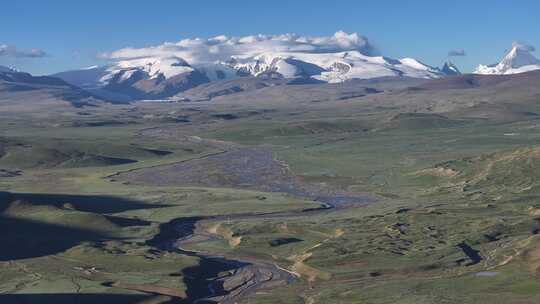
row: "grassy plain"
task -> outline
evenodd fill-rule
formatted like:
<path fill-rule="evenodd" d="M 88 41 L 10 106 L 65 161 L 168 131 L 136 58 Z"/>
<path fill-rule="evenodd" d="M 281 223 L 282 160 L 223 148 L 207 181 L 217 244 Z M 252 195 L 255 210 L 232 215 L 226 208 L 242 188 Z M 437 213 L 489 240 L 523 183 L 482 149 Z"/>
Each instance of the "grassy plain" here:
<path fill-rule="evenodd" d="M 444 90 L 432 92 L 384 93 L 363 97 L 313 102 L 313 95 L 266 102 L 282 95 L 262 94 L 261 101 L 250 103 L 251 94 L 210 104 L 167 104 L 105 105 L 82 115 L 73 112 L 41 114 L 39 122 L 32 114 L 10 115 L 0 111 L 0 211 L 0 227 L 9 232 L 0 237 L 6 246 L 0 255 L 0 303 L 164 303 L 187 298 L 188 288 L 182 270 L 199 264 L 198 257 L 160 250 L 146 243 L 157 234 L 159 225 L 176 218 L 298 211 L 322 206 L 318 201 L 277 192 L 263 192 L 239 185 L 208 186 L 170 182 L 165 187 L 141 183 L 122 177 L 125 172 L 139 172 L 186 163 L 225 151 L 231 145 L 271 151 L 302 182 L 337 191 L 371 194 L 377 200 L 366 206 L 304 216 L 203 220 L 200 228 L 218 237 L 190 248 L 239 258 L 255 258 L 273 263 L 295 274 L 299 279 L 285 287 L 261 291 L 242 300 L 247 303 L 540 303 L 538 272 L 540 265 L 540 178 L 540 120 L 533 114 L 540 111 L 530 95 L 515 95 L 529 114 L 518 114 L 515 104 L 489 91 Z M 470 115 L 487 100 L 495 105 L 479 115 Z M 425 110 L 429 99 L 432 111 Z"/>

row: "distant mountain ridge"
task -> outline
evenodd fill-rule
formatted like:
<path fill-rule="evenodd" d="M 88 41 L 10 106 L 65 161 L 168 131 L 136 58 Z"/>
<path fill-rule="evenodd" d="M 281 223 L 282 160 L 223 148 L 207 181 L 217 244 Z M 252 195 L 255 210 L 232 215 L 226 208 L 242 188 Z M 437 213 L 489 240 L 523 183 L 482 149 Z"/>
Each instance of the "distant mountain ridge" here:
<path fill-rule="evenodd" d="M 0 66 L 0 81 L 8 82 L 13 83 L 21 83 L 31 85 L 37 85 L 66 86 L 72 86 L 59 78 L 48 76 L 33 76 L 29 73 L 21 72 L 12 68 L 9 68 L 4 66 Z"/>
<path fill-rule="evenodd" d="M 73 105 L 78 107 L 91 104 L 95 102 L 103 102 L 103 100 L 86 91 L 66 82 L 59 78 L 48 76 L 36 76 L 10 68 L 4 66 L 0 66 L 0 93 L 2 93 L 2 97 L 9 95 L 13 98 L 18 94 L 28 94 L 36 96 L 36 99 L 28 98 L 29 95 L 25 95 L 25 98 L 20 98 L 25 102 L 39 102 L 44 95 L 48 98 L 67 101 Z"/>

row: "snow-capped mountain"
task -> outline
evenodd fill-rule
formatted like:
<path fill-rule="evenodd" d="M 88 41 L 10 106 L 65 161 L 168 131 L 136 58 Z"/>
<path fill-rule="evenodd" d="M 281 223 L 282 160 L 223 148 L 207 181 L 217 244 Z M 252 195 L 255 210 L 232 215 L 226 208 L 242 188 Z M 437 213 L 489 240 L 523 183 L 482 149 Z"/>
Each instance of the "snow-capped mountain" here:
<path fill-rule="evenodd" d="M 532 53 L 535 49 L 533 47 L 517 43 L 514 43 L 512 48 L 507 55 L 503 58 L 501 62 L 497 64 L 487 66 L 485 65 L 481 65 L 476 69 L 475 74 L 499 75 L 516 74 L 540 69 L 540 60 L 535 57 Z"/>
<path fill-rule="evenodd" d="M 458 68 L 451 62 L 450 61 L 446 61 L 441 69 L 441 71 L 444 75 L 451 76 L 456 75 L 460 75 L 462 74 Z"/>
<path fill-rule="evenodd" d="M 263 76 L 276 78 L 301 79 L 334 83 L 355 79 L 366 79 L 384 77 L 392 77 L 437 78 L 444 74 L 439 69 L 431 67 L 411 58 L 393 59 L 379 55 L 369 43 L 367 39 L 355 33 L 351 34 L 339 32 L 329 37 L 305 37 L 292 34 L 280 35 L 257 35 L 238 38 L 222 36 L 206 39 L 186 39 L 176 43 L 167 43 L 158 46 L 145 48 L 127 48 L 103 55 L 113 63 L 105 67 L 93 67 L 81 70 L 65 72 L 53 75 L 70 83 L 85 88 L 123 94 L 135 99 L 148 98 L 165 98 L 201 84 L 214 81 L 248 76 L 257 77 Z"/>
<path fill-rule="evenodd" d="M 5 100 L 14 100 L 23 102 L 27 105 L 50 104 L 47 102 L 67 102 L 76 107 L 80 107 L 90 105 L 95 106 L 105 101 L 89 93 L 58 78 L 49 76 L 34 76 L 30 73 L 22 72 L 14 68 L 0 66 L 0 96 Z"/>
<path fill-rule="evenodd" d="M 0 82 L 9 83 L 14 83 L 34 85 L 38 85 L 65 86 L 71 86 L 63 80 L 57 78 L 46 76 L 34 76 L 28 73 L 17 70 L 16 69 L 3 66 L 0 66 Z"/>
<path fill-rule="evenodd" d="M 237 58 L 218 64 L 214 73 L 227 67 L 237 72 L 233 76 L 249 75 L 254 76 L 259 76 L 266 73 L 274 73 L 285 78 L 309 77 L 326 82 L 333 83 L 341 82 L 352 79 L 365 79 L 394 76 L 405 76 L 419 78 L 437 78 L 440 72 L 411 58 L 397 60 L 381 56 L 367 56 L 358 51 L 354 50 L 344 52 L 322 53 L 283 52 L 277 53 L 268 52 L 242 59 Z"/>

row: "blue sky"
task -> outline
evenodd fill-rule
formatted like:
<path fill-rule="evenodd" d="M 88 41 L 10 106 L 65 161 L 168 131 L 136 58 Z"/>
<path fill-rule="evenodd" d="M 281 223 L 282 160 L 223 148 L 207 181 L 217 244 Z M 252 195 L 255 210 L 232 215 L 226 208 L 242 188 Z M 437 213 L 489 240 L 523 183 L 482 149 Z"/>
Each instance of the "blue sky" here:
<path fill-rule="evenodd" d="M 104 63 L 95 56 L 101 52 L 112 51 L 125 47 L 141 47 L 161 44 L 166 41 L 175 42 L 183 38 L 208 37 L 219 35 L 240 36 L 262 33 L 267 34 L 295 33 L 314 36 L 331 35 L 336 31 L 357 32 L 369 38 L 385 56 L 397 58 L 404 57 L 413 57 L 431 65 L 441 65 L 450 49 L 465 49 L 467 56 L 453 58 L 457 65 L 465 71 L 470 71 L 477 65 L 497 62 L 514 41 L 521 41 L 540 47 L 540 1 L 528 0 L 518 1 L 486 0 L 466 1 L 406 0 L 384 1 L 308 1 L 300 0 L 244 1 L 202 0 L 192 1 L 94 0 L 90 1 L 58 0 L 25 0 L 21 1 L 4 1 L 0 5 L 0 45 L 7 44 L 12 50 L 16 48 L 18 56 L 0 56 L 0 65 L 13 65 L 23 70 L 38 74 L 44 74 Z M 47 56 L 40 58 L 27 58 L 31 48 L 46 51 Z"/>

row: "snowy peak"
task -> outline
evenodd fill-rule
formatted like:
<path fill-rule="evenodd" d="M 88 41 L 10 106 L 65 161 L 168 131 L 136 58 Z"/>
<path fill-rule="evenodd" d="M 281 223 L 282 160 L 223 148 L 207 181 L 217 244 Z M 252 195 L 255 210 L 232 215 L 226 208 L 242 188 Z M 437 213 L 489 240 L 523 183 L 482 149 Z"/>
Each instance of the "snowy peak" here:
<path fill-rule="evenodd" d="M 532 53 L 535 49 L 533 47 L 517 43 L 514 43 L 512 48 L 504 58 L 497 64 L 488 66 L 484 65 L 480 65 L 475 72 L 477 74 L 490 74 L 495 75 L 514 74 L 526 72 L 540 69 L 540 60 L 535 57 Z"/>
<path fill-rule="evenodd" d="M 157 78 L 162 76 L 168 78 L 184 73 L 193 71 L 193 69 L 184 59 L 172 56 L 173 57 L 154 57 L 140 58 L 129 60 L 123 60 L 118 62 L 108 69 L 109 75 L 113 75 L 125 71 L 132 71 L 131 73 L 138 71 L 143 73 L 150 78 Z M 101 80 L 106 83 L 108 79 L 106 77 Z"/>
<path fill-rule="evenodd" d="M 540 61 L 530 53 L 529 49 L 519 46 L 514 46 L 511 50 L 499 64 L 500 68 L 509 70 L 510 69 L 515 69 L 530 65 L 539 65 Z"/>
<path fill-rule="evenodd" d="M 446 61 L 441 69 L 441 72 L 445 75 L 452 76 L 456 75 L 460 75 L 462 74 L 458 68 L 451 62 L 450 61 Z"/>

